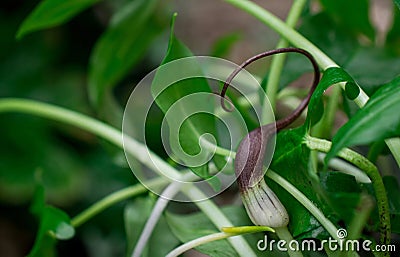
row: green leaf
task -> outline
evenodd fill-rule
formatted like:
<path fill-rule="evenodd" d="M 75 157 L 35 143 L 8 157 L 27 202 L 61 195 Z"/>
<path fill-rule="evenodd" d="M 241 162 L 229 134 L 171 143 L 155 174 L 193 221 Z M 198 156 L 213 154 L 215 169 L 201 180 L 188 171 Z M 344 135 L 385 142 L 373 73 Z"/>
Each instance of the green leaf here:
<path fill-rule="evenodd" d="M 337 28 L 337 25 L 327 13 L 323 12 L 313 16 L 305 17 L 298 31 L 308 39 L 331 58 L 339 65 L 343 67 L 359 46 L 357 38 L 346 31 Z M 282 88 L 286 86 L 306 72 L 312 72 L 312 67 L 307 59 L 302 56 L 294 54 L 289 54 L 284 69 L 286 74 L 281 78 L 280 87 Z M 322 30 L 321 28 L 321 24 L 325 24 Z M 336 42 L 333 45 L 332 42 Z"/>
<path fill-rule="evenodd" d="M 400 52 L 396 54 L 388 46 L 384 48 L 363 47 L 359 47 L 346 62 L 343 66 L 368 95 L 372 95 L 381 85 L 388 82 L 399 73 L 397 67 L 400 66 L 400 60 L 398 55 Z M 349 118 L 352 117 L 359 108 L 351 99 L 355 96 L 358 90 L 357 88 L 353 87 L 351 97 L 349 93 L 346 83 L 346 97 L 343 98 L 343 106 L 345 111 Z M 395 49 L 398 48 L 396 43 Z M 352 82 L 351 85 L 355 85 Z"/>
<path fill-rule="evenodd" d="M 303 139 L 306 131 L 302 127 L 296 129 L 283 131 L 278 133 L 275 152 L 271 165 L 271 169 L 278 173 L 292 184 L 321 209 L 324 205 L 320 202 L 320 197 L 314 189 L 312 185 L 316 183 L 310 175 L 308 171 L 309 154 L 310 150 L 303 145 Z M 267 183 L 276 194 L 286 209 L 289 215 L 289 228 L 294 237 L 297 239 L 305 238 L 311 236 L 315 238 L 325 239 L 329 234 L 323 229 L 318 221 L 311 215 L 309 211 L 284 189 L 273 181 L 267 179 Z"/>
<path fill-rule="evenodd" d="M 353 55 L 351 59 L 346 63 L 345 68 L 346 70 L 363 89 L 368 95 L 372 95 L 379 87 L 379 86 L 392 80 L 395 76 L 399 75 L 400 60 L 399 56 L 384 48 L 378 48 L 364 47 L 357 50 Z"/>
<path fill-rule="evenodd" d="M 181 242 L 186 242 L 210 234 L 220 232 L 209 220 L 203 213 L 198 213 L 186 215 L 180 215 L 167 212 L 166 217 L 167 222 L 173 233 Z M 197 250 L 212 257 L 230 257 L 239 256 L 226 239 L 208 243 L 195 248 Z M 252 225 L 243 207 L 232 206 L 222 208 L 223 213 L 226 214 L 235 226 Z M 250 246 L 256 249 L 257 239 L 263 239 L 263 233 L 254 234 L 244 235 L 245 239 L 248 240 Z M 261 253 L 258 249 L 255 253 Z"/>
<path fill-rule="evenodd" d="M 80 12 L 96 3 L 101 0 L 42 0 L 30 14 L 23 22 L 20 27 L 16 36 L 18 40 L 28 33 L 42 29 L 48 28 L 62 24 L 68 21 Z"/>
<path fill-rule="evenodd" d="M 170 42 L 167 53 L 160 67 L 157 71 L 151 86 L 151 91 L 156 103 L 166 116 L 169 128 L 170 132 L 170 146 L 173 153 L 189 167 L 191 168 L 194 173 L 203 178 L 210 178 L 207 163 L 204 163 L 209 156 L 204 152 L 196 158 L 197 163 L 192 163 L 190 157 L 199 154 L 201 149 L 198 143 L 201 135 L 208 134 L 212 135 L 216 138 L 216 131 L 215 118 L 209 113 L 213 113 L 214 100 L 211 96 L 211 91 L 206 79 L 201 77 L 202 72 L 199 65 L 195 59 L 187 60 L 180 62 L 174 62 L 163 67 L 163 65 L 170 62 L 181 58 L 194 56 L 190 50 L 180 41 L 175 37 L 173 29 L 175 19 L 175 15 L 172 21 Z M 200 77 L 193 78 L 195 74 Z"/>
<path fill-rule="evenodd" d="M 347 97 L 351 100 L 353 100 L 357 98 L 360 92 L 360 88 L 355 83 L 351 82 L 347 82 L 345 86 L 345 92 Z"/>
<path fill-rule="evenodd" d="M 141 198 L 137 198 L 131 203 L 125 207 L 124 216 L 127 245 L 127 256 L 131 256 L 133 251 L 146 223 L 147 219 L 150 215 L 155 203 L 151 197 Z M 164 256 L 178 245 L 179 241 L 175 236 L 171 235 L 171 232 L 164 217 L 162 215 L 157 223 L 151 236 L 142 254 L 143 257 L 162 257 Z M 161 247 L 150 247 L 157 245 Z"/>
<path fill-rule="evenodd" d="M 338 172 L 332 171 L 319 171 L 320 183 L 321 187 L 324 191 L 324 195 L 326 196 L 326 204 L 330 205 L 333 212 L 339 219 L 344 221 L 346 224 L 350 224 L 354 216 L 356 207 L 359 203 L 361 190 L 359 185 L 357 183 L 354 176 Z"/>
<path fill-rule="evenodd" d="M 400 108 L 400 76 L 389 83 L 381 87 L 369 100 L 364 107 L 357 112 L 348 122 L 341 127 L 333 138 L 332 142 L 332 146 L 325 159 L 326 163 L 338 153 L 342 148 L 355 145 L 364 145 L 387 138 L 399 135 L 400 133 L 400 117 L 397 112 Z"/>
<path fill-rule="evenodd" d="M 399 196 L 400 194 L 400 189 L 399 185 L 398 180 L 396 177 L 392 176 L 384 176 L 383 179 L 389 202 L 389 206 L 391 215 L 391 219 L 392 231 L 395 233 L 400 233 L 400 200 Z"/>
<path fill-rule="evenodd" d="M 398 55 L 400 54 L 398 46 L 400 37 L 400 18 L 399 11 L 395 9 L 396 13 L 394 26 L 388 37 L 392 46 L 381 47 L 361 46 L 358 42 L 357 37 L 345 30 L 338 28 L 338 24 L 329 16 L 325 12 L 319 13 L 310 17 L 305 17 L 299 30 L 307 38 L 336 62 L 340 66 L 347 71 L 368 95 L 372 95 L 377 86 L 390 81 L 394 76 L 398 75 L 398 71 L 397 67 L 400 65 Z M 282 88 L 288 85 L 303 74 L 312 70 L 306 59 L 301 56 L 295 55 L 288 55 L 288 60 L 285 65 L 285 76 L 282 77 L 280 87 Z M 324 29 L 320 29 L 320 24 L 324 24 Z"/>
<path fill-rule="evenodd" d="M 354 80 L 342 69 L 338 67 L 332 67 L 325 70 L 322 78 L 314 92 L 311 98 L 308 106 L 308 110 L 305 125 L 308 126 L 316 124 L 322 116 L 323 112 L 323 107 L 321 99 L 326 89 L 332 85 L 341 82 L 347 82 L 355 84 Z"/>
<path fill-rule="evenodd" d="M 154 205 L 154 201 L 149 197 L 144 198 L 137 198 L 130 204 L 126 206 L 124 213 L 125 228 L 127 236 L 127 256 L 131 256 L 133 250 L 137 242 Z M 163 257 L 176 246 L 179 242 L 177 238 L 170 234 L 171 233 L 164 217 L 162 216 L 159 220 L 152 235 L 149 240 L 142 256 L 157 257 Z M 157 245 L 157 247 L 150 247 L 153 245 Z"/>
<path fill-rule="evenodd" d="M 398 197 L 400 194 L 400 188 L 399 183 L 397 178 L 393 176 L 385 176 L 384 175 L 383 180 L 388 197 L 390 210 L 394 212 L 400 213 L 400 198 Z"/>
<path fill-rule="evenodd" d="M 221 37 L 213 44 L 211 52 L 211 56 L 220 57 L 225 57 L 228 55 L 235 43 L 241 39 L 241 35 L 238 33 L 231 33 Z"/>
<path fill-rule="evenodd" d="M 399 9 L 400 9 L 400 0 L 393 0 L 395 4 L 396 4 Z"/>
<path fill-rule="evenodd" d="M 356 34 L 361 33 L 367 36 L 371 39 L 375 38 L 374 37 L 374 30 L 369 20 L 369 0 L 355 0 L 351 1 L 341 0 L 321 0 L 322 5 L 325 9 L 340 26 L 340 29 L 348 30 Z"/>
<path fill-rule="evenodd" d="M 31 257 L 38 257 L 55 256 L 55 246 L 57 239 L 61 240 L 65 240 L 69 239 L 73 237 L 75 233 L 74 227 L 70 223 L 70 219 L 66 213 L 61 210 L 51 206 L 45 204 L 45 200 L 44 189 L 42 186 L 39 186 L 35 195 L 34 201 L 31 207 L 32 213 L 36 215 L 40 220 L 38 233 L 36 237 L 34 245 L 31 251 L 28 256 Z"/>
<path fill-rule="evenodd" d="M 126 235 L 127 245 L 127 256 L 131 256 L 133 250 L 138 240 L 146 222 L 151 212 L 154 202 L 150 197 L 143 198 L 137 198 L 131 203 L 126 206 L 124 212 L 124 218 Z M 144 252 L 148 252 L 147 248 Z"/>
<path fill-rule="evenodd" d="M 124 6 L 113 16 L 109 26 L 97 42 L 91 55 L 89 69 L 89 92 L 90 100 L 98 107 L 101 103 L 106 89 L 114 86 L 143 56 L 153 40 L 162 30 L 162 25 L 158 24 L 157 19 L 153 14 L 159 0 L 137 0 L 129 2 Z"/>

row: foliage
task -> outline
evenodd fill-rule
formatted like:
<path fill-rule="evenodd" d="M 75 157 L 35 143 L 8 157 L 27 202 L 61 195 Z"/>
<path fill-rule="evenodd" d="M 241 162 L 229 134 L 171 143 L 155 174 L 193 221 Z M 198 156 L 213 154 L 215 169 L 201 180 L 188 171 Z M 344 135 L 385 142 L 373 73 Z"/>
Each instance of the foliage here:
<path fill-rule="evenodd" d="M 70 256 L 78 251 L 84 256 L 131 255 L 152 212 L 162 212 L 141 256 L 164 256 L 182 243 L 221 231 L 223 217 L 235 226 L 252 225 L 243 207 L 225 199 L 238 197 L 237 186 L 211 200 L 192 203 L 168 203 L 168 210 L 156 209 L 158 198 L 150 193 L 141 195 L 145 189 L 125 193 L 124 188 L 141 184 L 131 173 L 122 151 L 123 143 L 118 128 L 122 122 L 122 109 L 133 88 L 131 83 L 137 83 L 152 69 L 179 59 L 196 55 L 175 30 L 180 21 L 173 11 L 175 2 L 151 0 L 85 1 L 42 0 L 38 3 L 30 1 L 18 4 L 5 1 L 0 17 L 3 40 L 0 44 L 0 112 L 2 140 L 0 146 L 0 206 L 4 220 L 33 238 L 20 249 L 33 246 L 22 254 L 30 256 Z M 320 6 L 317 12 L 294 10 L 301 13 L 301 23 L 293 30 L 287 26 L 270 25 L 294 46 L 300 44 L 318 59 L 323 76 L 310 101 L 306 115 L 299 126 L 282 131 L 276 137 L 276 147 L 270 168 L 300 191 L 327 220 L 321 221 L 309 207 L 298 201 L 289 188 L 266 177 L 267 182 L 285 206 L 290 217 L 289 232 L 297 240 L 312 238 L 323 240 L 333 236 L 328 227 L 347 228 L 350 236 L 380 242 L 373 236 L 375 232 L 396 235 L 391 243 L 397 243 L 400 230 L 399 142 L 391 138 L 400 137 L 400 96 L 399 59 L 400 1 L 393 0 L 394 19 L 383 43 L 378 44 L 378 35 L 369 17 L 371 7 L 368 1 L 320 0 L 303 2 Z M 152 126 L 144 132 L 150 139 L 145 147 L 164 164 L 179 174 L 194 173 L 196 179 L 207 179 L 215 191 L 225 182 L 214 179 L 212 172 L 232 163 L 225 159 L 229 151 L 205 152 L 198 159 L 201 165 L 193 164 L 181 152 L 194 156 L 204 149 L 199 140 L 203 134 L 211 134 L 218 145 L 229 140 L 221 131 L 225 129 L 213 115 L 218 108 L 211 97 L 202 97 L 186 102 L 180 100 L 195 93 L 212 94 L 221 89 L 203 77 L 179 81 L 168 88 L 160 87 L 165 76 L 161 67 L 148 89 L 155 102 L 147 121 Z M 301 56 L 290 55 L 282 68 L 284 72 L 279 84 L 277 116 L 285 116 L 282 106 L 292 108 L 304 95 L 302 90 L 291 90 L 291 84 L 311 69 Z M 257 250 L 257 242 L 265 236 L 261 232 L 243 236 L 245 244 L 238 246 L 225 239 L 198 246 L 196 250 L 213 257 L 228 256 L 252 255 L 265 256 L 271 254 Z M 245 38 L 245 31 L 236 30 L 220 37 L 209 49 L 210 55 L 229 58 Z M 29 104 L 24 108 L 9 97 L 29 99 L 52 103 L 70 110 L 70 119 L 82 114 L 87 123 L 73 124 L 54 105 L 46 105 L 47 113 Z M 254 111 L 242 95 L 230 91 L 229 96 L 250 128 L 254 127 Z M 78 227 L 75 215 L 115 190 L 118 198 L 108 199 L 108 206 L 100 206 L 101 213 L 87 211 L 79 214 L 87 215 L 83 227 Z M 164 117 L 170 126 L 180 123 L 179 133 L 169 133 L 171 159 L 165 154 L 160 136 L 161 122 Z M 231 4 L 259 19 L 266 11 L 249 1 L 225 0 L 226 5 Z M 326 149 L 327 141 L 315 138 L 322 145 L 312 149 L 307 140 L 318 134 L 318 125 L 331 133 L 332 148 Z M 146 158 L 138 158 L 134 170 L 145 175 L 152 166 Z M 28 202 L 32 202 L 30 211 L 38 219 L 27 227 L 21 228 L 17 225 L 29 215 Z M 364 195 L 377 200 L 371 211 L 360 207 Z M 372 183 L 361 183 L 353 169 L 360 169 L 370 175 Z M 159 176 L 154 183 L 161 188 L 175 185 Z M 175 72 L 177 76 L 191 70 L 202 73 L 201 67 L 194 65 Z M 259 92 L 249 86 L 249 98 L 253 97 L 259 106 Z M 104 127 L 89 126 L 90 116 L 102 123 Z M 390 227 L 381 228 L 384 215 L 390 216 Z M 176 189 L 187 196 L 192 185 Z M 360 212 L 368 216 L 365 220 L 357 221 Z M 317 156 L 317 151 L 327 153 L 323 160 Z M 273 256 L 285 255 L 274 247 Z M 258 74 L 259 77 L 269 78 L 277 74 Z M 53 121 L 26 115 L 33 114 L 49 118 Z M 322 253 L 303 253 L 307 256 L 317 256 Z M 12 208 L 18 208 L 19 215 L 13 215 Z M 268 232 L 267 236 L 275 239 L 279 236 Z M 168 114 L 173 105 L 178 111 Z M 343 88 L 343 94 L 337 94 L 339 86 Z M 126 205 L 119 202 L 130 198 Z M 41 185 L 37 185 L 39 173 Z M 201 1 L 192 4 L 203 5 Z"/>

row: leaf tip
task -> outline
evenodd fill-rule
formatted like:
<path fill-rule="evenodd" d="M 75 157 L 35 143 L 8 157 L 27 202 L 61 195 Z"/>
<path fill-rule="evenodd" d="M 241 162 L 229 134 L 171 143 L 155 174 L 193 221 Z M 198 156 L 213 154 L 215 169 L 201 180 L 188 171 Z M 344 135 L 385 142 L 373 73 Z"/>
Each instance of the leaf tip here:
<path fill-rule="evenodd" d="M 273 228 L 266 226 L 240 226 L 238 227 L 222 227 L 220 230 L 225 233 L 238 235 L 243 234 L 249 233 L 266 232 L 271 232 L 275 233 L 275 231 Z"/>

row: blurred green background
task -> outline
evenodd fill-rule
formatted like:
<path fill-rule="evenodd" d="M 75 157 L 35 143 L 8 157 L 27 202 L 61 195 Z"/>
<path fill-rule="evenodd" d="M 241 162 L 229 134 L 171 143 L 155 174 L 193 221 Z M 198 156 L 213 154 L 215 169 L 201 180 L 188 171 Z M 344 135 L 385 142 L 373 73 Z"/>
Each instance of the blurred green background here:
<path fill-rule="evenodd" d="M 196 55 L 214 54 L 238 63 L 249 56 L 274 47 L 278 39 L 278 35 L 253 18 L 221 1 L 209 0 L 205 1 L 167 0 L 158 5 L 146 30 L 137 34 L 144 38 L 150 30 L 154 32 L 133 64 L 117 79 L 113 88 L 105 90 L 101 104 L 97 105 L 90 101 L 88 90 L 88 75 L 95 64 L 91 59 L 96 43 L 107 28 L 112 15 L 130 2 L 126 0 L 102 1 L 80 13 L 63 25 L 28 34 L 16 41 L 16 34 L 21 23 L 40 1 L 34 0 L 1 0 L 0 7 L 0 97 L 17 97 L 33 99 L 62 106 L 100 119 L 116 127 L 121 127 L 122 108 L 134 85 L 161 62 L 167 49 L 170 19 L 173 12 L 178 11 L 176 33 Z M 90 134 L 69 126 L 28 115 L 1 113 L 0 118 L 0 256 L 25 256 L 32 246 L 38 226 L 37 221 L 29 209 L 36 185 L 40 180 L 45 187 L 48 202 L 63 209 L 72 217 L 109 193 L 137 182 L 127 166 L 123 152 Z M 373 92 L 377 86 L 399 74 L 399 35 L 395 29 L 390 30 L 392 24 L 375 23 L 376 45 L 367 38 L 363 46 L 352 31 L 340 30 L 340 21 L 326 14 L 314 15 L 318 9 L 305 11 L 301 31 L 339 63 L 345 66 L 356 79 L 360 79 L 368 94 Z M 58 242 L 59 256 L 124 256 L 126 249 L 123 214 L 124 203 L 103 212 L 77 230 L 77 236 L 72 240 Z M 292 1 L 256 1 L 281 18 L 285 17 Z M 287 67 L 288 72 L 282 82 L 285 86 L 303 72 L 295 58 Z M 159 139 L 156 135 L 148 146 L 159 154 L 164 155 Z M 265 70 L 265 61 L 255 65 L 255 70 Z M 149 122 L 158 123 L 160 116 L 154 115 Z M 127 39 L 138 32 L 123 34 Z M 381 42 L 388 31 L 387 44 Z M 377 15 L 383 23 L 387 17 Z M 318 30 L 322 23 L 325 31 Z"/>

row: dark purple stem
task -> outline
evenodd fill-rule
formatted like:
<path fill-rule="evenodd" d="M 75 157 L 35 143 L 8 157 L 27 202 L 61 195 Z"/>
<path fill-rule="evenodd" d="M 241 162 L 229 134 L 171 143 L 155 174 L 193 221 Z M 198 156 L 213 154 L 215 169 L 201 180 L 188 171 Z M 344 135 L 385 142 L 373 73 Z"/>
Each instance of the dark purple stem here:
<path fill-rule="evenodd" d="M 221 105 L 226 111 L 230 111 L 226 107 L 224 102 L 225 94 L 233 79 L 240 71 L 253 62 L 262 58 L 276 54 L 292 52 L 300 53 L 309 59 L 314 69 L 314 79 L 308 95 L 294 111 L 288 116 L 273 123 L 262 126 L 251 131 L 241 142 L 236 153 L 235 166 L 235 171 L 237 178 L 239 189 L 242 191 L 251 186 L 255 185 L 264 175 L 263 168 L 263 164 L 266 148 L 268 141 L 275 133 L 275 127 L 277 133 L 295 121 L 307 106 L 313 93 L 319 82 L 320 77 L 320 73 L 317 62 L 310 53 L 305 50 L 297 48 L 281 48 L 264 52 L 250 58 L 244 62 L 230 74 L 225 83 L 221 92 Z"/>

